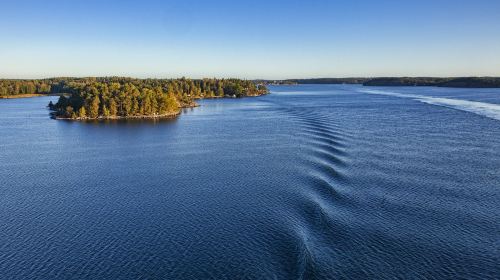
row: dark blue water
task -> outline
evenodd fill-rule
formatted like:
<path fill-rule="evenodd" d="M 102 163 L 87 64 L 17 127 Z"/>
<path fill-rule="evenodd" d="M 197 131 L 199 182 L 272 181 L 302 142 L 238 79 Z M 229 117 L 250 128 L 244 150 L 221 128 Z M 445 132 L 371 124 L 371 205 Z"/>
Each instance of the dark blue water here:
<path fill-rule="evenodd" d="M 273 86 L 271 95 L 256 98 L 201 101 L 201 107 L 185 111 L 178 119 L 169 121 L 87 122 L 56 121 L 49 118 L 45 106 L 52 97 L 0 101 L 0 279 L 231 279 L 434 278 L 449 279 L 500 278 L 500 90 L 423 88 L 370 88 L 358 86 Z"/>

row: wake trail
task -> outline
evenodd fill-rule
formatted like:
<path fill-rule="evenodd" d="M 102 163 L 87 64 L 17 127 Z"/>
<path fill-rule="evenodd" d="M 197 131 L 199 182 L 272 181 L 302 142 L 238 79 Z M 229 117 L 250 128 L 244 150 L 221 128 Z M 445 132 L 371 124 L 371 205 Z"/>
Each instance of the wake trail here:
<path fill-rule="evenodd" d="M 379 90 L 360 90 L 360 92 L 370 94 L 392 96 L 402 98 L 407 98 L 415 100 L 424 103 L 432 105 L 445 107 L 472 113 L 483 116 L 500 121 L 500 104 L 497 104 L 482 102 L 448 98 L 426 96 L 422 95 L 412 94 L 405 94 L 394 92 L 385 91 Z"/>

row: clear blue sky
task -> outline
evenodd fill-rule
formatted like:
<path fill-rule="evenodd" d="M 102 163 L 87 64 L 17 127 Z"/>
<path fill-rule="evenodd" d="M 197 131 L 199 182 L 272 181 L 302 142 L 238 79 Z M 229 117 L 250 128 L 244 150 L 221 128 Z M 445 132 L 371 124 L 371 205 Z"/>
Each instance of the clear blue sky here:
<path fill-rule="evenodd" d="M 189 0 L 167 1 L 145 0 L 140 1 L 50 0 L 0 0 L 0 78 L 27 78 L 61 76 L 91 76 L 118 75 L 138 77 L 194 77 L 285 78 L 367 76 L 500 76 L 500 0 L 483 0 L 465 1 L 455 0 L 375 1 L 348 0 L 230 1 L 223 0 L 203 1 Z"/>

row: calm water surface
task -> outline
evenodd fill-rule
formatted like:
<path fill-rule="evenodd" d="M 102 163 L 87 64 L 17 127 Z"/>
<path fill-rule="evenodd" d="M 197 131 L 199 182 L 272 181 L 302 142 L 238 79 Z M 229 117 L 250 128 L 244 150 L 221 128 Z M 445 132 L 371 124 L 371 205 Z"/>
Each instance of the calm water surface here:
<path fill-rule="evenodd" d="M 55 121 L 49 118 L 45 105 L 55 97 L 7 100 L 0 100 L 0 279 L 225 279 L 438 278 L 499 279 L 500 272 L 500 89 L 454 89 L 413 87 L 381 88 L 335 85 L 273 86 L 271 95 L 255 98 L 201 101 L 201 107 L 187 110 L 177 119 L 168 121 L 86 122 Z"/>

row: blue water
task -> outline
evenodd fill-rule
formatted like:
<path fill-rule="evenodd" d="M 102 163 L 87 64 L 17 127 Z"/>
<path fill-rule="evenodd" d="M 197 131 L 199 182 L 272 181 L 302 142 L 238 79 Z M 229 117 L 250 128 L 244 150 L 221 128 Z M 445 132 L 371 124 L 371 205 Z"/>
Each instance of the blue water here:
<path fill-rule="evenodd" d="M 254 98 L 200 101 L 202 107 L 186 110 L 178 119 L 165 121 L 77 122 L 50 120 L 45 105 L 55 97 L 0 100 L 0 279 L 282 279 L 383 278 L 498 279 L 500 275 L 500 121 L 497 117 L 500 104 L 500 90 L 409 87 L 376 88 L 346 85 L 273 86 L 271 95 Z"/>

